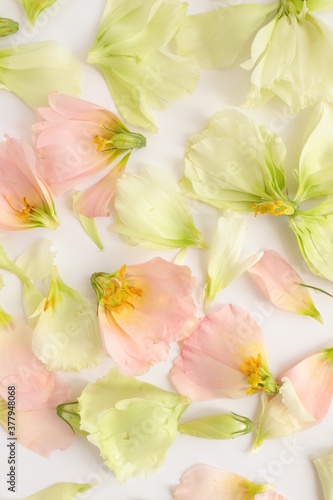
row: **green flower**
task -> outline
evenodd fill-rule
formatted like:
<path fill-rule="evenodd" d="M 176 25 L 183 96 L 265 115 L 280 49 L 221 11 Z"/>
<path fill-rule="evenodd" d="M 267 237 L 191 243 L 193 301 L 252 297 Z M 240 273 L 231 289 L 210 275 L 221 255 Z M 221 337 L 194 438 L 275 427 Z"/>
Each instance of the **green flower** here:
<path fill-rule="evenodd" d="M 144 477 L 161 467 L 165 459 L 167 451 L 176 438 L 179 418 L 189 405 L 190 400 L 177 394 L 168 392 L 134 378 L 121 376 L 115 368 L 94 384 L 88 384 L 75 404 L 58 406 L 58 415 L 70 424 L 73 429 L 88 433 L 87 439 L 98 448 L 107 465 L 113 470 L 119 482 L 123 482 L 133 475 L 139 475 Z M 77 429 L 79 421 L 81 426 Z"/>

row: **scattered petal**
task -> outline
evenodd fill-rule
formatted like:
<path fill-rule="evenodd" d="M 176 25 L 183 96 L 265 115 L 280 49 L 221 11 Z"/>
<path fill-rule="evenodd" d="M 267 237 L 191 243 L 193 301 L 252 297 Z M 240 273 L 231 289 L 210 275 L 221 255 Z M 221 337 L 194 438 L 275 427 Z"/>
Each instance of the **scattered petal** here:
<path fill-rule="evenodd" d="M 193 222 L 192 215 L 178 186 L 167 170 L 148 168 L 135 175 L 124 175 L 117 181 L 117 190 L 114 203 L 117 214 L 117 222 L 111 230 L 122 235 L 130 245 L 140 245 L 147 248 L 161 249 L 191 247 L 207 248 L 207 244 Z"/>
<path fill-rule="evenodd" d="M 317 471 L 322 487 L 324 495 L 325 500 L 331 500 L 333 497 L 333 454 L 332 452 L 325 455 L 319 457 L 313 461 Z"/>
<path fill-rule="evenodd" d="M 25 498 L 24 500 L 45 500 L 47 497 L 47 500 L 59 500 L 61 497 L 61 500 L 75 500 L 77 494 L 82 493 L 98 485 L 98 483 L 88 483 L 84 484 L 70 483 L 60 483 L 53 485 Z"/>
<path fill-rule="evenodd" d="M 321 315 L 315 307 L 310 294 L 307 288 L 303 286 L 304 282 L 301 277 L 289 263 L 277 252 L 273 250 L 264 251 L 262 258 L 254 265 L 247 270 L 257 284 L 265 295 L 272 303 L 276 307 L 280 309 L 312 317 L 322 323 Z"/>
<path fill-rule="evenodd" d="M 205 417 L 194 420 L 180 425 L 178 429 L 181 434 L 187 434 L 195 437 L 207 439 L 231 439 L 253 431 L 254 425 L 250 419 L 236 414 L 230 413 L 232 414 L 224 414 Z"/>

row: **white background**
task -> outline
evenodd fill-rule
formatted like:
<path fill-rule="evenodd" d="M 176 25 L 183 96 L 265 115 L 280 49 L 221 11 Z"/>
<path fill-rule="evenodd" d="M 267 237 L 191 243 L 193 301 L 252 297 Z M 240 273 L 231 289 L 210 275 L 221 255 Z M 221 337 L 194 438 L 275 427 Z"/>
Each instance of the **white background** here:
<path fill-rule="evenodd" d="M 179 435 L 168 453 L 166 462 L 157 474 L 148 480 L 131 479 L 127 484 L 119 485 L 113 473 L 104 467 L 97 448 L 81 437 L 66 452 L 54 452 L 48 460 L 18 445 L 18 481 L 16 495 L 7 491 L 4 476 L 8 470 L 5 432 L 0 428 L 0 500 L 21 498 L 57 482 L 100 482 L 100 487 L 83 494 L 81 498 L 97 500 L 170 500 L 172 490 L 189 467 L 199 463 L 205 463 L 231 470 L 260 482 L 273 482 L 281 493 L 291 500 L 314 500 L 323 498 L 311 459 L 333 449 L 333 408 L 322 424 L 292 438 L 264 443 L 256 456 L 251 456 L 252 434 L 230 441 L 207 441 Z M 196 91 L 185 100 L 156 115 L 160 133 L 154 135 L 141 130 L 147 138 L 147 148 L 133 153 L 127 171 L 135 172 L 148 165 L 169 169 L 178 180 L 183 176 L 183 156 L 187 140 L 195 133 L 202 130 L 213 113 L 224 108 L 240 108 L 249 86 L 249 73 L 236 66 L 219 72 L 203 71 Z M 1 232 L 1 240 L 9 256 L 16 257 L 30 243 L 40 238 L 48 238 L 54 242 L 58 252 L 57 263 L 62 278 L 68 285 L 78 289 L 94 300 L 94 293 L 90 286 L 90 275 L 97 271 L 113 272 L 125 264 L 141 263 L 158 255 L 172 261 L 178 251 L 150 251 L 126 245 L 120 236 L 110 233 L 111 220 L 99 220 L 105 251 L 101 252 L 86 235 L 71 211 L 71 192 L 62 197 L 56 199 L 57 212 L 62 222 L 58 230 L 38 229 L 22 232 Z M 324 326 L 307 317 L 302 317 L 274 309 L 265 300 L 247 275 L 243 275 L 218 296 L 212 309 L 229 302 L 243 306 L 252 313 L 266 334 L 270 357 L 270 370 L 276 375 L 304 357 L 333 345 L 333 298 L 314 292 L 314 300 L 324 319 Z M 34 31 L 30 33 L 26 27 L 24 12 L 18 0 L 1 0 L 0 16 L 13 18 L 20 22 L 21 30 L 14 39 L 24 43 L 52 39 L 60 41 L 81 60 L 83 75 L 83 98 L 112 110 L 116 110 L 104 79 L 98 69 L 85 63 L 86 53 L 93 44 L 106 0 L 61 0 L 41 16 Z M 294 236 L 284 217 L 254 216 L 246 215 L 247 233 L 243 257 L 268 248 L 277 250 L 297 268 L 305 282 L 333 292 L 333 284 L 311 274 L 303 260 Z M 282 136 L 288 148 L 287 169 L 289 192 L 293 193 L 295 186 L 291 173 L 297 167 L 302 135 L 312 110 L 307 110 L 294 117 L 290 115 L 282 102 L 273 100 L 262 108 L 244 112 Z M 34 112 L 14 95 L 1 91 L 0 96 L 0 139 L 4 133 L 31 141 L 31 127 L 35 119 Z M 259 405 L 259 395 L 236 401 L 223 400 L 193 404 L 183 417 L 182 421 L 216 412 L 234 411 L 254 419 Z M 21 300 L 21 286 L 17 279 L 4 273 L 6 286 L 0 293 L 0 304 L 11 314 L 22 315 Z M 208 251 L 189 249 L 185 263 L 191 267 L 198 281 L 195 299 L 200 304 L 207 269 Z M 107 358 L 99 368 L 76 374 L 60 374 L 73 385 L 73 401 L 79 395 L 87 382 L 96 380 L 115 365 Z M 190 201 L 196 223 L 210 242 L 219 214 L 217 210 Z M 169 390 L 174 390 L 167 374 L 177 354 L 177 346 L 173 346 L 168 362 L 159 364 L 141 378 Z M 201 12 L 224 4 L 203 0 L 190 0 L 190 13 Z M 333 25 L 333 14 L 322 13 L 320 17 Z M 0 47 L 11 45 L 11 38 L 0 40 Z M 80 185 L 86 187 L 103 174 Z M 240 61 L 248 59 L 248 50 L 242 54 Z M 135 212 L 135 199 L 129 200 Z"/>

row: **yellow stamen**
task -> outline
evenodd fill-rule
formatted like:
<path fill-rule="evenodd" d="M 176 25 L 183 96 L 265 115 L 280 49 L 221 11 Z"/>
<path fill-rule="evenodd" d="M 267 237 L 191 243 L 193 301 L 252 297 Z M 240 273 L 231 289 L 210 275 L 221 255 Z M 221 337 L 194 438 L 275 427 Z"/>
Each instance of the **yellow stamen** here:
<path fill-rule="evenodd" d="M 250 207 L 250 209 L 255 209 L 255 218 L 260 213 L 264 215 L 268 213 L 274 216 L 286 215 L 290 215 L 295 211 L 290 203 L 290 206 L 281 200 L 277 200 L 273 201 L 258 203 L 253 203 Z"/>
<path fill-rule="evenodd" d="M 104 150 L 106 146 L 107 142 L 107 139 L 103 137 L 96 135 L 94 139 L 94 143 L 97 144 L 97 151 L 100 152 Z"/>
<path fill-rule="evenodd" d="M 25 196 L 23 199 L 23 204 L 24 208 L 20 210 L 19 211 L 16 204 L 8 197 L 6 197 L 7 201 L 12 208 L 13 208 L 15 212 L 15 216 L 24 221 L 27 222 L 29 221 L 31 216 L 34 212 L 35 210 L 33 206 L 29 204 Z"/>
<path fill-rule="evenodd" d="M 135 297 L 142 297 L 143 293 L 144 292 L 140 289 L 132 286 L 124 277 L 126 269 L 126 265 L 123 265 L 122 267 L 115 277 L 110 279 L 108 286 L 104 288 L 103 302 L 105 307 L 109 310 L 113 311 L 118 310 L 124 306 L 130 307 L 133 311 L 135 308 L 133 302 L 135 302 Z"/>
<path fill-rule="evenodd" d="M 266 389 L 264 383 L 263 385 L 264 380 L 262 376 L 262 371 L 264 367 L 262 363 L 262 358 L 260 352 L 255 359 L 252 355 L 250 359 L 245 357 L 245 364 L 241 364 L 241 369 L 244 374 L 248 376 L 248 382 L 250 386 L 249 391 L 248 389 L 247 394 L 252 394 L 259 391 L 265 391 Z"/>

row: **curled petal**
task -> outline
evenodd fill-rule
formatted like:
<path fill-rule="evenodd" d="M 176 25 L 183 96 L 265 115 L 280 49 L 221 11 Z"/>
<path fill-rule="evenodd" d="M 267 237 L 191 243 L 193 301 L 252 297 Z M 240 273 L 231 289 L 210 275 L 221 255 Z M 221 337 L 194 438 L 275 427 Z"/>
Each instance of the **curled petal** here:
<path fill-rule="evenodd" d="M 276 251 L 270 250 L 264 252 L 262 258 L 254 265 L 247 270 L 258 285 L 265 295 L 272 303 L 277 308 L 300 314 L 307 315 L 322 322 L 321 315 L 315 307 L 310 294 L 307 288 L 302 286 L 304 283 L 301 277 L 289 263 Z"/>

